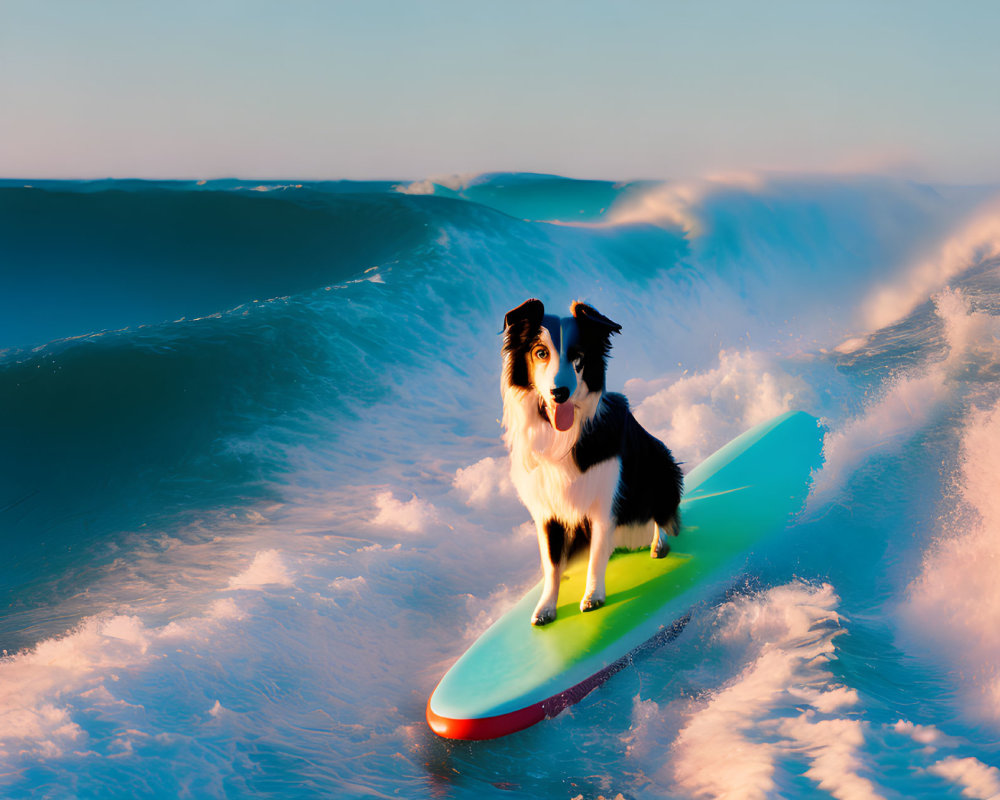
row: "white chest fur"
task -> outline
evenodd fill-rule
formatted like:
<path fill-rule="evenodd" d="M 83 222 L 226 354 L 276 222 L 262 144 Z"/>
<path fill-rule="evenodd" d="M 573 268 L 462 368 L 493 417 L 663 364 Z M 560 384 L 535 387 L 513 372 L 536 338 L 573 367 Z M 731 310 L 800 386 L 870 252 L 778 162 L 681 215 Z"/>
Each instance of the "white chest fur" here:
<path fill-rule="evenodd" d="M 521 499 L 537 523 L 554 517 L 567 525 L 577 525 L 587 518 L 610 519 L 613 501 L 620 474 L 620 459 L 612 458 L 591 467 L 584 472 L 579 471 L 572 457 L 572 448 L 578 437 L 584 415 L 577 415 L 577 421 L 569 431 L 558 432 L 538 412 L 537 399 L 524 393 L 510 390 L 505 398 L 504 411 L 505 438 L 511 455 L 511 479 Z"/>
<path fill-rule="evenodd" d="M 525 468 L 522 460 L 512 453 L 511 477 L 522 501 L 536 520 L 555 518 L 567 525 L 577 525 L 587 518 L 609 518 L 620 471 L 620 463 L 617 458 L 609 459 L 581 473 L 569 455 L 556 462 L 541 456 L 533 468 Z"/>

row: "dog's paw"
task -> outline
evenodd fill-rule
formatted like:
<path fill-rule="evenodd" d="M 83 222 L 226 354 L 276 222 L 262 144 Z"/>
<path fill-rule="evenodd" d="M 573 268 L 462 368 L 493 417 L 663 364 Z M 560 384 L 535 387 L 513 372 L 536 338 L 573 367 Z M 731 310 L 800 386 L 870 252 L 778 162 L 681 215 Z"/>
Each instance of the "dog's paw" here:
<path fill-rule="evenodd" d="M 665 537 L 657 540 L 650 549 L 650 556 L 655 559 L 660 559 L 666 557 L 670 551 L 670 546 Z"/>
<path fill-rule="evenodd" d="M 556 608 L 539 608 L 534 611 L 531 621 L 531 624 L 535 626 L 543 626 L 555 620 L 556 618 Z"/>
<path fill-rule="evenodd" d="M 668 524 L 666 530 L 657 526 L 656 533 L 651 544 L 650 551 L 651 558 L 660 559 L 665 557 L 670 553 L 669 535 L 676 535 L 677 527 L 676 518 Z"/>
<path fill-rule="evenodd" d="M 601 607 L 605 604 L 605 598 L 602 596 L 590 595 L 585 597 L 581 600 L 580 607 L 581 612 L 587 612 L 595 610 Z"/>

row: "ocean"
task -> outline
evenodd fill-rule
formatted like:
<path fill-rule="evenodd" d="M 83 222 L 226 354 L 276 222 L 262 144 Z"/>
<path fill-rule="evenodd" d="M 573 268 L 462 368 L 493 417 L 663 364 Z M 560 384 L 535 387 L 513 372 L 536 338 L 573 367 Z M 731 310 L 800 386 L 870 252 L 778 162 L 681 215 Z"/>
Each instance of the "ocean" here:
<path fill-rule="evenodd" d="M 0 181 L 0 796 L 12 798 L 675 798 L 991 798 L 1000 794 L 1000 186 L 943 186 L 869 175 L 732 174 L 685 181 L 586 181 L 536 174 L 492 174 L 419 181 Z M 562 715 L 495 742 L 439 740 L 423 721 L 426 699 L 445 669 L 540 576 L 534 531 L 510 484 L 501 438 L 499 374 L 503 314 L 530 296 L 562 315 L 581 298 L 618 323 L 607 386 L 628 395 L 636 417 L 689 468 L 745 429 L 792 408 L 811 412 L 825 424 L 824 458 L 801 516 L 750 556 L 725 595 L 704 597 L 680 636 L 632 663 Z"/>

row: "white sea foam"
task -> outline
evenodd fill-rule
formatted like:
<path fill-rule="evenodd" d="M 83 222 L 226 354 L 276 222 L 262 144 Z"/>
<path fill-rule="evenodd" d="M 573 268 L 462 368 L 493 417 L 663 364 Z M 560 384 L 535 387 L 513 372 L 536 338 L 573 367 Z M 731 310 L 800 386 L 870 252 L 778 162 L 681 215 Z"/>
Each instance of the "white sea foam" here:
<path fill-rule="evenodd" d="M 483 633 L 486 629 L 513 607 L 536 580 L 532 580 L 522 585 L 514 585 L 500 584 L 495 590 L 485 597 L 469 595 L 467 599 L 467 616 L 469 621 L 465 630 L 465 640 L 471 640 Z"/>
<path fill-rule="evenodd" d="M 630 392 L 635 389 L 648 394 L 635 409 L 636 419 L 653 434 L 667 442 L 677 457 L 689 464 L 698 463 L 728 441 L 753 426 L 791 409 L 808 407 L 811 392 L 805 382 L 785 372 L 774 359 L 757 352 L 722 350 L 717 368 L 704 372 L 683 376 L 659 388 L 657 383 L 626 385 Z"/>
<path fill-rule="evenodd" d="M 864 336 L 859 337 L 850 337 L 839 344 L 834 349 L 834 351 L 843 354 L 849 354 L 857 351 L 868 343 L 870 337 Z"/>
<path fill-rule="evenodd" d="M 367 581 L 364 576 L 357 576 L 352 578 L 343 577 L 339 577 L 335 579 L 329 584 L 329 588 L 336 594 L 341 595 L 348 595 L 356 598 L 360 598 L 362 592 L 368 588 Z"/>
<path fill-rule="evenodd" d="M 873 453 L 887 452 L 905 442 L 907 437 L 926 424 L 931 414 L 946 396 L 944 373 L 940 368 L 934 368 L 923 374 L 903 376 L 889 383 L 878 398 L 869 404 L 862 414 L 843 425 L 828 432 L 824 442 L 824 464 L 816 479 L 810 502 L 817 502 L 828 497 L 831 492 L 841 486 L 849 473 Z"/>
<path fill-rule="evenodd" d="M 509 458 L 485 457 L 474 464 L 456 471 L 453 481 L 453 486 L 462 496 L 467 505 L 477 508 L 487 508 L 497 500 L 508 506 L 516 494 L 510 476 Z"/>
<path fill-rule="evenodd" d="M 955 289 L 945 289 L 934 298 L 936 312 L 943 325 L 947 350 L 943 358 L 929 365 L 918 367 L 891 380 L 860 415 L 828 432 L 824 444 L 824 465 L 817 478 L 811 499 L 812 503 L 821 501 L 842 484 L 851 471 L 870 454 L 890 452 L 899 447 L 913 434 L 928 424 L 935 412 L 954 390 L 956 380 L 967 380 L 971 372 L 990 369 L 1000 358 L 1000 318 L 973 309 L 968 298 Z"/>
<path fill-rule="evenodd" d="M 667 766 L 657 771 L 657 778 L 697 797 L 767 798 L 776 790 L 783 759 L 802 753 L 810 763 L 806 776 L 835 797 L 856 800 L 881 797 L 878 788 L 864 774 L 865 723 L 853 717 L 837 716 L 852 711 L 860 701 L 856 691 L 836 682 L 827 666 L 835 654 L 835 638 L 842 630 L 837 609 L 839 600 L 832 587 L 793 583 L 769 590 L 761 596 L 740 598 L 720 607 L 714 641 L 717 646 L 729 649 L 745 666 L 736 678 L 693 706 L 673 743 Z M 633 709 L 633 737 L 642 740 L 653 736 L 661 712 L 652 701 L 637 701 Z M 632 755 L 649 757 L 642 746 L 634 746 Z"/>
<path fill-rule="evenodd" d="M 932 726 L 905 721 L 874 725 L 863 718 L 863 699 L 856 689 L 837 682 L 829 666 L 837 656 L 836 636 L 844 631 L 837 595 L 829 585 L 818 586 L 795 582 L 724 604 L 717 611 L 710 643 L 715 659 L 727 652 L 726 663 L 743 664 L 738 675 L 719 688 L 693 700 L 675 699 L 664 705 L 634 696 L 629 732 L 624 737 L 627 755 L 663 790 L 693 797 L 721 797 L 748 800 L 786 795 L 788 783 L 800 775 L 814 782 L 818 790 L 841 800 L 877 800 L 887 794 L 877 781 L 882 765 L 874 756 L 883 744 L 893 752 L 893 766 L 909 765 L 908 790 L 927 797 L 935 790 L 930 775 L 942 776 L 968 789 L 968 797 L 990 797 L 997 771 L 972 758 L 941 757 L 939 750 L 965 746 L 964 742 Z"/>
<path fill-rule="evenodd" d="M 423 179 L 425 180 L 415 181 L 408 184 L 401 184 L 394 187 L 396 191 L 402 194 L 417 195 L 433 195 L 436 187 L 434 181 L 430 179 Z"/>
<path fill-rule="evenodd" d="M 983 800 L 997 800 L 1000 796 L 1000 769 L 985 764 L 973 757 L 948 757 L 929 767 L 928 771 L 948 780 L 962 788 L 961 796 Z"/>
<path fill-rule="evenodd" d="M 229 580 L 229 588 L 234 589 L 254 590 L 261 589 L 271 586 L 286 586 L 292 583 L 291 575 L 282 558 L 281 554 L 275 550 L 265 550 L 257 553 L 249 567 L 243 572 Z"/>
<path fill-rule="evenodd" d="M 124 698 L 119 688 L 128 683 L 131 692 L 142 695 L 130 677 L 146 669 L 172 676 L 185 669 L 176 662 L 179 654 L 189 652 L 221 657 L 232 640 L 225 637 L 253 623 L 255 615 L 248 610 L 267 598 L 266 590 L 292 585 L 294 576 L 281 552 L 273 549 L 250 550 L 250 563 L 235 575 L 224 577 L 228 565 L 247 557 L 241 554 L 257 540 L 252 537 L 244 543 L 222 540 L 185 544 L 170 540 L 166 549 L 168 566 L 161 576 L 151 555 L 132 554 L 143 580 L 140 595 L 151 594 L 150 577 L 166 579 L 159 591 L 120 614 L 103 613 L 87 617 L 65 635 L 42 640 L 30 649 L 0 658 L 0 772 L 35 758 L 53 758 L 89 754 L 88 747 L 106 748 L 109 742 L 91 742 L 93 719 L 116 720 L 112 747 L 126 754 L 139 742 L 156 740 L 161 734 L 131 729 L 142 724 L 143 706 Z M 364 589 L 364 577 L 332 582 L 342 591 Z M 179 598 L 169 601 L 158 593 L 173 593 L 174 580 L 184 587 Z M 215 718 L 227 712 L 217 701 L 209 713 Z M 92 589 L 96 594 L 107 590 L 96 584 Z M 197 580 L 179 573 L 194 571 Z M 266 591 L 248 596 L 246 589 Z M 114 571 L 120 583 L 123 569 Z"/>
<path fill-rule="evenodd" d="M 420 498 L 414 493 L 408 501 L 397 500 L 391 491 L 380 491 L 374 498 L 375 505 L 377 512 L 372 521 L 373 525 L 385 528 L 399 529 L 414 533 L 421 533 L 427 530 L 429 526 L 439 521 L 440 517 L 436 508 L 430 503 Z"/>
<path fill-rule="evenodd" d="M 119 680 L 118 673 L 142 667 L 167 656 L 177 638 L 193 639 L 208 636 L 224 621 L 242 616 L 231 600 L 221 599 L 212 605 L 206 616 L 171 622 L 161 628 L 150 628 L 136 615 L 103 616 L 86 619 L 73 631 L 62 637 L 42 641 L 31 650 L 0 660 L 0 759 L 6 762 L 27 757 L 55 757 L 86 746 L 87 734 L 72 717 L 70 703 L 78 697 L 91 706 L 130 705 L 114 696 L 107 687 Z"/>
<path fill-rule="evenodd" d="M 904 635 L 915 646 L 953 666 L 969 715 L 1000 725 L 1000 583 L 996 579 L 1000 553 L 1000 494 L 997 477 L 1000 473 L 1000 402 L 992 407 L 971 413 L 962 436 L 960 472 L 956 479 L 959 507 L 945 519 L 940 536 L 926 553 L 922 571 L 909 587 L 907 599 L 901 609 Z"/>
<path fill-rule="evenodd" d="M 774 588 L 761 599 L 738 601 L 724 610 L 721 639 L 762 643 L 756 656 L 737 680 L 717 695 L 686 727 L 677 741 L 707 756 L 699 727 L 710 729 L 725 726 L 737 736 L 733 746 L 742 746 L 740 739 L 749 739 L 756 755 L 753 761 L 760 776 L 766 762 L 771 770 L 777 758 L 789 752 L 804 752 L 811 762 L 806 775 L 837 798 L 879 798 L 872 783 L 860 774 L 864 765 L 860 752 L 865 739 L 861 721 L 830 716 L 851 709 L 858 703 L 857 691 L 836 683 L 826 666 L 835 654 L 834 639 L 842 630 L 836 609 L 839 600 L 830 585 L 813 587 L 797 583 Z M 778 741 L 760 742 L 752 739 L 755 728 L 769 731 Z M 791 708 L 800 709 L 796 717 L 775 716 L 773 712 Z M 703 763 L 695 774 L 687 773 L 698 781 L 708 774 Z"/>
<path fill-rule="evenodd" d="M 712 192 L 727 188 L 741 188 L 752 191 L 760 189 L 763 185 L 762 177 L 753 173 L 733 173 L 707 176 L 701 179 L 663 183 L 637 195 L 632 196 L 610 209 L 602 225 L 622 225 L 645 224 L 680 228 L 690 237 L 698 237 L 704 231 L 704 221 L 699 215 L 698 208 Z"/>
<path fill-rule="evenodd" d="M 289 189 L 299 189 L 303 188 L 303 184 L 262 184 L 251 187 L 251 191 L 262 192 L 267 192 L 284 190 Z"/>
<path fill-rule="evenodd" d="M 1000 358 L 1000 317 L 974 310 L 968 297 L 959 291 L 951 289 L 945 289 L 934 297 L 936 312 L 944 324 L 945 336 L 949 346 L 949 355 L 944 365 L 953 373 L 971 369 L 975 371 L 993 366 Z"/>
<path fill-rule="evenodd" d="M 460 193 L 479 177 L 481 173 L 456 173 L 448 175 L 443 175 L 396 186 L 395 190 L 401 194 L 422 195 L 434 194 L 436 186 L 441 186 Z"/>
<path fill-rule="evenodd" d="M 920 261 L 905 270 L 892 282 L 874 291 L 863 307 L 862 322 L 869 330 L 879 329 L 901 319 L 932 294 L 945 286 L 950 279 L 980 262 L 1000 256 L 1000 199 L 993 198 L 942 243 L 934 257 Z"/>
<path fill-rule="evenodd" d="M 959 743 L 957 739 L 946 735 L 935 726 L 915 724 L 909 721 L 900 719 L 893 727 L 893 731 L 909 737 L 914 741 L 925 746 L 927 752 L 933 752 L 939 747 L 953 747 Z"/>
<path fill-rule="evenodd" d="M 786 737 L 789 749 L 807 754 L 811 767 L 803 774 L 817 783 L 818 787 L 839 800 L 878 800 L 883 797 L 875 783 L 862 775 L 866 767 L 863 751 L 865 743 L 866 724 L 859 719 L 815 719 L 815 712 L 808 710 L 799 716 L 783 720 L 777 726 L 780 733 Z"/>

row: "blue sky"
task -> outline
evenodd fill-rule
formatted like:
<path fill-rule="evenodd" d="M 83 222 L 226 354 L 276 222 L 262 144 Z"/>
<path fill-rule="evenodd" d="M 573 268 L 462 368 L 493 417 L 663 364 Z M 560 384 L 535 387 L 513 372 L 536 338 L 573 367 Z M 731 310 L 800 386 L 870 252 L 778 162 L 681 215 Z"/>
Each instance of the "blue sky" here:
<path fill-rule="evenodd" d="M 169 2 L 0 0 L 0 177 L 184 177 L 417 178 L 441 174 L 498 170 L 554 172 L 578 177 L 671 178 L 734 170 L 875 171 L 953 182 L 1000 181 L 1000 47 L 1000 3 L 970 2 L 563 2 L 398 2 L 367 0 L 354 2 L 175 0 Z"/>

